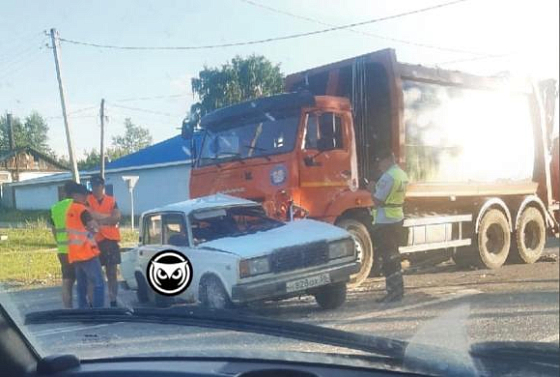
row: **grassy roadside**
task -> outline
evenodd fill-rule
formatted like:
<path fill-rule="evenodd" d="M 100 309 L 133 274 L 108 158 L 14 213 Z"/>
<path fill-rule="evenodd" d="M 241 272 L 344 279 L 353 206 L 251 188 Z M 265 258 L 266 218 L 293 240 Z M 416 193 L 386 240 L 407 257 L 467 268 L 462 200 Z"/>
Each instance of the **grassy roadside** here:
<path fill-rule="evenodd" d="M 57 284 L 60 280 L 60 268 L 55 249 L 56 245 L 49 229 L 42 227 L 28 227 L 24 229 L 0 229 L 0 234 L 9 236 L 7 240 L 0 242 L 0 284 L 5 284 L 11 287 L 18 286 L 40 286 Z M 122 240 L 121 245 L 128 246 L 136 244 L 138 239 L 138 233 L 129 229 L 121 229 Z"/>

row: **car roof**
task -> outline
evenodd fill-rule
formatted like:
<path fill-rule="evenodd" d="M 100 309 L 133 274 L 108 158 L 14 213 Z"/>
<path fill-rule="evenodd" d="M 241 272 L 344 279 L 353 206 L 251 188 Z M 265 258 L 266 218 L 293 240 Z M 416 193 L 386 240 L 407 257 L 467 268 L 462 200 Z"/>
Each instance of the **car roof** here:
<path fill-rule="evenodd" d="M 254 206 L 259 204 L 253 201 L 248 200 L 224 194 L 215 194 L 213 195 L 207 196 L 175 203 L 149 210 L 143 213 L 143 216 L 150 213 L 163 212 L 183 212 L 187 214 L 198 211 L 209 209 L 216 209 L 234 206 Z"/>

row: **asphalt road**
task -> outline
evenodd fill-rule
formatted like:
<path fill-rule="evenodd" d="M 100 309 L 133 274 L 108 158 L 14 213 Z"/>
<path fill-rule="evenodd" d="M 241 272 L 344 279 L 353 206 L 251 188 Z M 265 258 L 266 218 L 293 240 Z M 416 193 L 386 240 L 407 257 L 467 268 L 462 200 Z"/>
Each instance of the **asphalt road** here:
<path fill-rule="evenodd" d="M 365 334 L 379 335 L 455 348 L 474 342 L 489 340 L 524 340 L 559 343 L 559 287 L 558 240 L 551 240 L 541 261 L 531 265 L 507 265 L 498 270 L 461 270 L 451 262 L 407 272 L 405 276 L 406 296 L 399 304 L 379 305 L 374 300 L 383 294 L 384 282 L 381 278 L 372 278 L 358 288 L 349 291 L 346 304 L 337 310 L 321 311 L 310 296 L 278 302 L 250 306 L 244 310 L 250 313 L 280 319 L 302 322 Z M 262 350 L 330 352 L 348 352 L 333 347 L 244 333 L 188 327 L 121 323 L 107 324 L 57 323 L 27 326 L 27 333 L 43 354 L 74 353 L 81 357 L 105 357 L 155 352 L 181 354 L 203 353 L 212 354 L 219 351 L 250 352 Z M 21 313 L 60 308 L 59 288 L 51 287 L 9 293 L 12 303 Z M 120 291 L 121 305 L 137 306 L 134 291 Z"/>

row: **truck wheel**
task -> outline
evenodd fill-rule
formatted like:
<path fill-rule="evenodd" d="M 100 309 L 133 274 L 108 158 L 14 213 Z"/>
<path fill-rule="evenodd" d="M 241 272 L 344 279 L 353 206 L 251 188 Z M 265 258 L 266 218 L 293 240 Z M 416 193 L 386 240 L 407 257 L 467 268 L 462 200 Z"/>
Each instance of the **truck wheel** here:
<path fill-rule="evenodd" d="M 137 271 L 135 273 L 135 277 L 137 284 L 137 293 L 136 291 L 137 298 L 140 303 L 145 303 L 149 302 L 148 285 L 145 279 L 141 273 Z"/>
<path fill-rule="evenodd" d="M 524 209 L 516 225 L 515 238 L 515 243 L 512 248 L 512 252 L 510 257 L 513 262 L 532 264 L 537 261 L 540 257 L 544 249 L 546 240 L 546 230 L 545 221 L 540 211 L 533 207 L 529 207 Z"/>
<path fill-rule="evenodd" d="M 233 304 L 230 299 L 222 283 L 217 277 L 213 276 L 208 276 L 200 283 L 199 294 L 199 299 L 202 305 L 207 308 L 216 309 L 223 309 L 232 308 Z"/>
<path fill-rule="evenodd" d="M 478 235 L 478 264 L 489 269 L 496 269 L 502 266 L 505 262 L 508 256 L 511 243 L 511 235 L 507 219 L 503 213 L 496 209 L 490 209 L 483 217 L 480 223 Z"/>
<path fill-rule="evenodd" d="M 347 287 L 345 283 L 338 283 L 319 288 L 314 294 L 315 299 L 320 307 L 323 309 L 335 309 L 341 306 L 345 302 L 346 298 Z"/>
<path fill-rule="evenodd" d="M 336 225 L 348 231 L 353 236 L 355 243 L 358 256 L 358 260 L 361 264 L 360 270 L 355 274 L 350 277 L 350 287 L 357 287 L 368 278 L 373 265 L 373 250 L 371 237 L 366 226 L 357 220 L 346 218 L 337 222 Z"/>

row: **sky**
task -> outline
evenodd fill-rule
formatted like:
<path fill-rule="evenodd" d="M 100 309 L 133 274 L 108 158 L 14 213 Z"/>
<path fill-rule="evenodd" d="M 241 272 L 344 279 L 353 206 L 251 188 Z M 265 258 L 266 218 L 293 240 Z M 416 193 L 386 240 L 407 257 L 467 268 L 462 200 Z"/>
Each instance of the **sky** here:
<path fill-rule="evenodd" d="M 101 49 L 62 42 L 60 54 L 68 111 L 76 153 L 80 157 L 88 150 L 100 148 L 99 107 L 102 98 L 106 99 L 106 143 L 124 131 L 124 119 L 128 117 L 136 124 L 149 128 L 156 143 L 178 134 L 181 122 L 195 98 L 191 93 L 190 79 L 206 66 L 220 66 L 237 55 L 259 54 L 280 65 L 283 73 L 287 74 L 385 48 L 395 48 L 399 61 L 460 70 L 480 74 L 494 74 L 507 71 L 536 78 L 559 78 L 559 2 L 555 0 L 468 0 L 450 6 L 357 27 L 288 40 L 253 45 L 205 50 L 143 51 Z M 49 144 L 60 155 L 67 155 L 66 139 L 52 50 L 46 45 L 51 42 L 44 32 L 56 27 L 63 39 L 123 46 L 194 46 L 249 41 L 315 31 L 334 25 L 342 25 L 374 19 L 443 3 L 450 0 L 251 0 L 252 4 L 242 0 L 178 0 L 136 1 L 130 0 L 54 1 L 3 0 L 0 20 L 0 112 L 10 112 L 22 118 L 35 110 L 45 117 L 49 125 Z M 255 4 L 281 10 L 276 13 Z M 445 49 L 423 47 L 418 44 L 440 47 Z M 462 50 L 467 52 L 448 51 L 444 49 Z"/>

